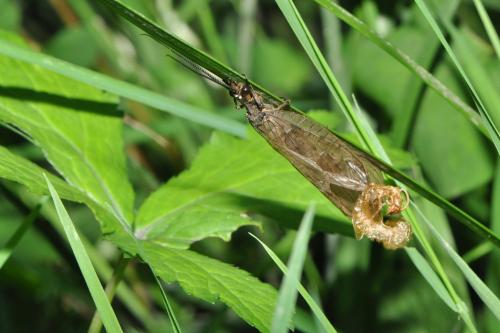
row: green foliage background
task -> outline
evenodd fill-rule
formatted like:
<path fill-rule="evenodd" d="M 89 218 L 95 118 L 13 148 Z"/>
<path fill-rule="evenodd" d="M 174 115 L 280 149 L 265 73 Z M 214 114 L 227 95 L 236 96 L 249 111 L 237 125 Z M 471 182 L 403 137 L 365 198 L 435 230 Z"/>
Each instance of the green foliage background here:
<path fill-rule="evenodd" d="M 0 269 L 0 331 L 86 331 L 95 309 L 52 207 L 44 198 L 48 192 L 43 175 L 45 171 L 66 205 L 103 283 L 109 281 L 114 266 L 120 266 L 123 253 L 134 258 L 128 265 L 112 306 L 124 331 L 166 332 L 171 329 L 153 273 L 169 284 L 165 288 L 180 327 L 186 332 L 269 331 L 282 273 L 248 232 L 256 234 L 284 260 L 291 254 L 296 229 L 310 201 L 316 202 L 313 232 L 304 266 L 303 285 L 314 295 L 333 326 L 341 332 L 416 332 L 471 331 L 494 332 L 499 326 L 499 249 L 414 192 L 412 197 L 436 232 L 417 216 L 423 239 L 413 241 L 409 250 L 388 251 L 366 240 L 354 241 L 350 222 L 245 123 L 244 112 L 237 112 L 225 90 L 203 80 L 166 56 L 169 51 L 98 0 L 0 0 L 0 145 L 0 245 L 5 244 L 0 257 L 9 259 Z M 486 132 L 382 49 L 313 1 L 296 1 L 300 13 L 348 97 L 353 93 L 396 168 L 429 187 L 500 235 L 500 173 L 497 150 Z M 153 22 L 277 95 L 292 99 L 293 104 L 333 130 L 353 138 L 352 130 L 274 1 L 121 0 Z M 415 3 L 366 0 L 339 3 L 431 73 L 466 104 L 477 109 L 468 88 Z M 472 59 L 457 51 L 494 124 L 500 123 L 500 106 L 494 92 L 500 90 L 500 61 L 472 2 L 432 1 L 432 8 L 444 21 L 453 19 Z M 322 332 L 306 304 L 299 298 L 293 319 L 297 331 Z M 8 240 L 30 214 L 37 217 L 10 255 Z M 494 27 L 499 28 L 500 6 L 494 1 L 483 1 Z M 460 255 L 457 260 L 445 245 L 445 241 Z M 77 65 L 72 67 L 41 54 Z"/>

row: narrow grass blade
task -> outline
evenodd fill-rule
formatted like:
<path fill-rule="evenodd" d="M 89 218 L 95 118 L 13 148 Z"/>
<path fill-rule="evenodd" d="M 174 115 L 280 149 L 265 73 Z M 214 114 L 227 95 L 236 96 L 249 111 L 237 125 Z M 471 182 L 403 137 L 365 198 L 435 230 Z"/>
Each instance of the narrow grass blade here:
<path fill-rule="evenodd" d="M 239 17 L 238 22 L 239 22 L 238 37 L 238 67 L 245 73 L 250 73 L 251 69 L 253 49 L 256 27 L 258 23 L 256 16 L 257 0 L 248 0 L 246 1 L 241 1 L 239 7 L 238 13 Z"/>
<path fill-rule="evenodd" d="M 500 320 L 500 300 L 477 275 L 467 264 L 455 251 L 447 241 L 443 238 L 432 224 L 426 218 L 424 214 L 420 211 L 416 205 L 412 204 L 412 205 L 425 222 L 433 234 L 439 241 L 458 267 L 462 272 L 469 283 L 487 307 L 488 307 L 498 320 Z"/>
<path fill-rule="evenodd" d="M 459 311 L 453 300 L 440 279 L 425 259 L 416 248 L 410 247 L 406 247 L 405 250 L 412 261 L 421 274 L 428 283 L 449 308 L 456 312 Z"/>
<path fill-rule="evenodd" d="M 164 305 L 171 323 L 173 333 L 181 333 L 182 331 L 176 317 L 172 307 L 171 306 L 166 293 L 164 289 L 163 285 L 160 279 L 155 274 L 155 278 L 159 288 L 160 288 Z"/>
<path fill-rule="evenodd" d="M 485 256 L 486 255 L 491 253 L 495 248 L 493 244 L 489 242 L 483 242 L 473 248 L 464 254 L 462 257 L 465 262 L 469 264 Z"/>
<path fill-rule="evenodd" d="M 352 78 L 345 60 L 342 46 L 347 42 L 347 38 L 342 34 L 342 24 L 338 17 L 325 8 L 321 8 L 320 12 L 321 18 L 321 23 L 323 27 L 322 32 L 322 38 L 324 46 L 324 53 L 330 67 L 338 79 L 346 95 L 350 95 L 352 92 Z M 330 108 L 336 112 L 338 109 L 333 96 L 330 96 Z"/>
<path fill-rule="evenodd" d="M 500 154 L 500 133 L 490 115 L 486 109 L 483 102 L 461 64 L 445 37 L 438 24 L 434 18 L 424 0 L 415 0 L 418 7 L 441 42 L 447 53 L 455 65 L 458 71 L 466 83 L 473 96 L 481 116 L 484 124 L 486 127 L 497 150 L 498 154 Z M 455 29 L 446 19 L 443 22 L 458 44 L 459 46 L 462 41 Z M 461 48 L 465 53 L 468 56 L 467 46 L 461 44 Z"/>
<path fill-rule="evenodd" d="M 124 258 L 124 255 L 122 254 L 117 266 L 113 273 L 112 278 L 108 282 L 105 289 L 105 292 L 109 301 L 112 301 L 116 293 L 118 287 L 123 278 L 125 270 L 128 264 L 129 260 Z M 95 311 L 93 317 L 89 326 L 88 333 L 97 333 L 101 332 L 102 326 L 102 321 L 98 311 Z"/>
<path fill-rule="evenodd" d="M 314 315 L 320 323 L 322 328 L 328 333 L 337 332 L 326 317 L 319 306 L 316 303 L 313 298 L 302 285 L 299 281 L 297 287 L 298 291 L 311 309 Z M 249 234 L 253 237 L 258 241 L 267 253 L 283 273 L 287 276 L 288 271 L 285 265 L 274 252 L 255 236 L 253 234 Z"/>
<path fill-rule="evenodd" d="M 97 309 L 101 317 L 107 332 L 114 333 L 121 333 L 122 330 L 115 314 L 107 298 L 103 288 L 91 263 L 90 259 L 80 238 L 77 231 L 74 226 L 57 193 L 53 186 L 47 177 L 44 175 L 60 221 L 63 226 L 72 250 L 88 287 Z"/>
<path fill-rule="evenodd" d="M 310 203 L 308 208 L 303 218 L 296 237 L 288 264 L 288 273 L 284 278 L 281 285 L 273 319 L 271 333 L 283 333 L 287 332 L 295 309 L 297 294 L 297 286 L 301 278 L 304 261 L 307 253 L 307 249 L 314 216 L 315 207 L 314 203 Z"/>
<path fill-rule="evenodd" d="M 296 311 L 293 320 L 293 324 L 296 332 L 311 333 L 320 333 L 324 332 L 321 327 L 317 322 L 317 321 L 310 313 L 305 311 L 300 308 L 296 308 Z"/>
<path fill-rule="evenodd" d="M 352 106 L 348 98 L 344 93 L 340 84 L 331 71 L 328 64 L 315 42 L 300 14 L 294 4 L 292 0 L 275 0 L 287 21 L 318 72 L 334 97 L 346 117 L 351 123 L 356 130 L 356 134 L 365 147 L 369 147 L 370 143 L 367 136 L 354 113 Z"/>
<path fill-rule="evenodd" d="M 487 259 L 485 268 L 486 274 L 485 281 L 492 292 L 500 296 L 500 249 L 494 248 Z M 497 164 L 495 172 L 495 178 L 493 183 L 491 199 L 490 203 L 491 207 L 491 228 L 495 231 L 500 232 L 500 205 L 498 204 L 500 201 L 500 159 L 497 159 Z M 484 331 L 493 332 L 498 329 L 498 321 L 494 318 L 489 319 L 492 315 L 488 316 L 487 312 L 487 324 Z"/>
<path fill-rule="evenodd" d="M 214 55 L 222 61 L 228 63 L 227 57 L 224 48 L 221 38 L 217 31 L 215 20 L 212 11 L 207 2 L 199 2 L 197 9 L 202 31 L 205 37 L 205 39 L 211 50 Z"/>
<path fill-rule="evenodd" d="M 488 138 L 490 139 L 489 134 L 487 130 L 482 123 L 481 118 L 474 110 L 450 90 L 439 80 L 424 68 L 417 63 L 409 56 L 401 50 L 397 48 L 388 41 L 382 38 L 366 24 L 343 8 L 334 1 L 326 0 L 314 0 L 319 4 L 334 14 L 340 19 L 357 31 L 411 71 L 430 87 L 446 100 L 457 110 L 460 112 Z"/>
<path fill-rule="evenodd" d="M 500 40 L 495 28 L 482 3 L 481 0 L 473 0 L 473 2 L 487 34 L 490 40 L 498 58 L 500 59 Z"/>
<path fill-rule="evenodd" d="M 0 40 L 0 53 L 18 60 L 38 65 L 42 67 L 78 81 L 82 82 L 128 99 L 133 100 L 165 112 L 208 127 L 216 129 L 241 137 L 246 137 L 246 126 L 234 120 L 229 119 L 180 102 L 126 82 L 114 79 L 105 75 L 69 63 L 40 53 L 21 48 L 3 40 Z"/>
<path fill-rule="evenodd" d="M 134 10 L 118 0 L 100 0 L 99 2 L 106 5 L 110 9 L 123 17 L 147 33 L 153 39 L 166 46 L 190 60 L 222 78 L 234 78 L 245 79 L 242 75 L 221 63 L 202 51 L 194 48 L 172 34 L 167 32 L 155 23 L 149 20 L 143 15 Z"/>
<path fill-rule="evenodd" d="M 106 5 L 112 10 L 145 32 L 149 36 L 158 42 L 162 44 L 193 63 L 209 71 L 222 79 L 231 79 L 241 81 L 246 80 L 256 89 L 275 100 L 284 101 L 283 99 L 273 94 L 257 84 L 246 78 L 246 76 L 223 64 L 204 52 L 193 47 L 177 37 L 163 29 L 155 23 L 149 20 L 141 14 L 126 5 L 120 1 L 116 0 L 100 0 L 100 2 Z"/>
<path fill-rule="evenodd" d="M 42 206 L 42 203 L 38 203 L 32 210 L 28 216 L 26 216 L 24 220 L 7 242 L 0 250 L 0 271 L 4 265 L 10 257 L 18 243 L 22 239 L 24 235 L 30 228 L 33 223 L 40 214 L 40 210 Z"/>

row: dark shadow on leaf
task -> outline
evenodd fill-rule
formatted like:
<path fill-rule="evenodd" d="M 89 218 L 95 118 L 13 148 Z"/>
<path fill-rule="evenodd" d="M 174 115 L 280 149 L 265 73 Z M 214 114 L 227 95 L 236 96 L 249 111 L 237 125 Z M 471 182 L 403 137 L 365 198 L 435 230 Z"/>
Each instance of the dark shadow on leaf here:
<path fill-rule="evenodd" d="M 0 86 L 0 96 L 2 96 L 24 101 L 50 104 L 71 109 L 78 111 L 94 113 L 94 114 L 117 117 L 122 117 L 123 113 L 119 111 L 115 103 L 101 102 L 88 99 L 76 98 L 72 98 L 56 94 L 19 87 L 7 86 Z"/>
<path fill-rule="evenodd" d="M 235 205 L 241 206 L 243 214 L 247 215 L 249 218 L 256 217 L 260 215 L 271 219 L 275 221 L 281 226 L 287 228 L 294 229 L 298 228 L 304 214 L 304 210 L 291 207 L 277 201 L 257 199 L 242 195 L 237 194 L 233 194 Z M 341 234 L 346 236 L 353 237 L 353 229 L 351 224 L 328 216 L 320 215 L 315 215 L 314 220 L 313 230 L 322 232 L 335 233 Z"/>

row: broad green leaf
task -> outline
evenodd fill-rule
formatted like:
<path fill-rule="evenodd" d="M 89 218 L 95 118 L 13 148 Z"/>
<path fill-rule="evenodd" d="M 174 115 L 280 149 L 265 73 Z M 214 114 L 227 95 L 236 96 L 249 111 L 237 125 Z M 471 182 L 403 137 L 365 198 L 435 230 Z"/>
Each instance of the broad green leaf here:
<path fill-rule="evenodd" d="M 0 121 L 13 125 L 28 135 L 34 143 L 40 146 L 51 163 L 66 180 L 102 206 L 110 209 L 124 221 L 132 221 L 133 214 L 132 209 L 134 195 L 131 186 L 127 180 L 127 176 L 123 148 L 121 116 L 117 111 L 116 97 L 36 66 L 2 56 L 0 56 L 0 66 L 2 73 L 0 80 Z"/>
<path fill-rule="evenodd" d="M 150 242 L 143 242 L 143 259 L 161 279 L 167 282 L 177 282 L 189 294 L 212 303 L 219 300 L 231 307 L 238 315 L 262 332 L 269 332 L 274 308 L 277 297 L 277 291 L 271 286 L 261 282 L 244 271 L 232 266 L 188 250 L 174 249 Z"/>
<path fill-rule="evenodd" d="M 416 154 L 422 165 L 427 177 L 440 194 L 448 198 L 453 198 L 484 184 L 491 179 L 493 171 L 492 161 L 489 155 L 491 148 L 487 147 L 481 136 L 467 120 L 457 113 L 433 91 L 427 91 L 423 99 L 415 127 L 414 134 L 412 139 Z M 459 85 L 454 78 L 453 74 L 447 65 L 442 65 L 438 67 L 436 75 L 452 89 L 456 91 L 460 90 Z"/>
<path fill-rule="evenodd" d="M 255 213 L 268 215 L 273 204 L 279 204 L 279 214 L 280 222 L 290 222 L 285 219 L 288 210 L 303 211 L 311 200 L 317 201 L 317 215 L 323 216 L 323 228 L 332 231 L 338 231 L 352 235 L 352 228 L 350 222 L 311 184 L 302 176 L 281 156 L 272 149 L 262 138 L 252 131 L 246 141 L 219 133 L 214 134 L 209 144 L 200 150 L 190 169 L 170 181 L 150 196 L 138 211 L 136 235 L 141 239 L 147 239 L 170 246 L 185 248 L 194 241 L 211 236 L 220 237 L 227 240 L 235 229 L 242 225 L 256 223 L 248 218 Z"/>
<path fill-rule="evenodd" d="M 33 192 L 39 194 L 48 194 L 47 187 L 44 182 L 43 172 L 49 173 L 47 171 L 30 161 L 11 153 L 7 148 L 0 146 L 0 176 L 1 178 L 16 182 L 27 187 Z M 76 202 L 84 202 L 85 198 L 84 194 L 69 185 L 61 179 L 55 176 L 49 175 L 50 180 L 62 198 Z"/>
<path fill-rule="evenodd" d="M 161 278 L 168 282 L 179 282 L 186 291 L 194 296 L 214 303 L 219 298 L 243 318 L 263 331 L 268 331 L 266 327 L 270 325 L 276 296 L 276 291 L 269 286 L 261 283 L 247 273 L 216 260 L 205 257 L 189 251 L 182 251 L 158 245 L 151 241 L 145 241 L 138 245 L 122 227 L 116 225 L 110 238 L 125 251 L 134 254 L 138 247 L 142 249 L 141 256 Z M 47 188 L 43 183 L 43 169 L 31 162 L 12 154 L 5 149 L 0 147 L 0 177 L 21 183 L 35 192 L 42 193 L 47 193 Z M 49 175 L 50 181 L 63 198 L 73 201 L 84 202 L 92 208 L 98 216 L 104 214 L 102 220 L 112 223 L 118 223 L 109 213 L 76 189 L 72 187 L 59 178 Z"/>
<path fill-rule="evenodd" d="M 71 186 L 61 179 L 53 175 L 49 175 L 47 171 L 30 161 L 15 155 L 10 152 L 5 148 L 0 146 L 0 178 L 6 179 L 24 185 L 31 191 L 38 194 L 49 194 L 43 175 L 45 172 L 62 199 L 85 204 L 92 210 L 96 217 L 102 224 L 102 229 L 104 234 L 112 234 L 112 238 L 118 242 L 118 244 L 124 247 L 131 253 L 135 252 L 135 242 L 131 234 L 116 218 L 112 212 L 94 201 L 81 191 Z"/>

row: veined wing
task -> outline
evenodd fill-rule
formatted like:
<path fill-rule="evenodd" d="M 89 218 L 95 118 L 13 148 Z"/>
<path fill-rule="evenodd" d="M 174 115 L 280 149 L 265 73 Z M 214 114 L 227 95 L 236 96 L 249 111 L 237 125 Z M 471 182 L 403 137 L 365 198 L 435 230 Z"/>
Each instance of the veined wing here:
<path fill-rule="evenodd" d="M 328 198 L 347 215 L 350 216 L 360 193 L 368 183 L 376 183 L 383 184 L 383 177 L 381 172 L 359 152 L 344 142 L 327 129 L 302 114 L 290 111 L 274 110 L 262 110 L 253 109 L 248 112 L 258 113 L 258 117 L 249 117 L 250 122 L 266 139 L 275 149 L 283 155 Z"/>

